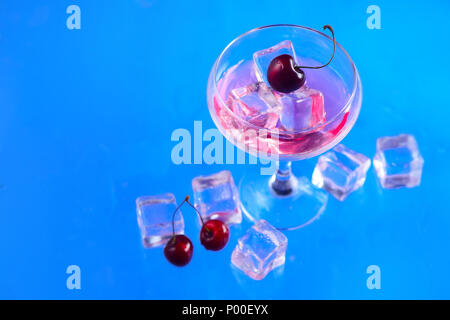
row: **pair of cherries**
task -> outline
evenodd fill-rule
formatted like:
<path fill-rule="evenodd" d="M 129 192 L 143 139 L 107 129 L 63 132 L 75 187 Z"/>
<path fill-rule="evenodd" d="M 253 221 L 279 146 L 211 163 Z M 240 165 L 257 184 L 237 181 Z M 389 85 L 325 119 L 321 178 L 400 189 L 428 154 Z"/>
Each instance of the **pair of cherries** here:
<path fill-rule="evenodd" d="M 191 261 L 193 254 L 193 245 L 190 239 L 185 235 L 180 235 L 182 234 L 175 235 L 174 228 L 174 217 L 180 207 L 185 203 L 191 206 L 198 214 L 202 224 L 202 227 L 200 233 L 200 242 L 207 250 L 218 251 L 224 248 L 228 242 L 229 238 L 229 228 L 224 222 L 214 219 L 204 222 L 201 215 L 198 211 L 189 201 L 189 195 L 184 200 L 175 210 L 172 217 L 173 236 L 168 241 L 164 249 L 164 254 L 167 260 L 173 264 L 173 265 L 181 267 L 186 265 Z"/>

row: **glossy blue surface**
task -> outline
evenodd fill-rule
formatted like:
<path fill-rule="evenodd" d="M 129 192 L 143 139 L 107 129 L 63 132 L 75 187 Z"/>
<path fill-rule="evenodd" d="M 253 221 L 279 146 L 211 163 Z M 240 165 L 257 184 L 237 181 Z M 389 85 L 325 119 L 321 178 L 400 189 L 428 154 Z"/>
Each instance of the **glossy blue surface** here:
<path fill-rule="evenodd" d="M 366 25 L 368 1 L 284 1 L 284 8 L 272 1 L 164 1 L 160 0 L 118 1 L 21 1 L 3 0 L 0 6 L 0 298 L 55 298 L 234 299 L 450 298 L 448 271 L 450 267 L 449 242 L 450 219 L 449 200 L 450 116 L 448 98 L 450 65 L 448 55 L 450 44 L 447 24 L 450 5 L 449 1 L 376 1 L 381 10 L 381 30 L 369 30 Z M 187 268 L 177 269 L 166 262 L 160 249 L 146 250 L 141 246 L 136 220 L 135 201 L 137 196 L 173 192 L 179 201 L 191 190 L 191 178 L 229 168 L 238 182 L 248 165 L 174 165 L 171 160 L 171 133 L 178 128 L 193 130 L 193 120 L 203 120 L 203 130 L 214 127 L 206 106 L 206 83 L 211 66 L 221 51 L 233 38 L 254 27 L 276 23 L 292 23 L 318 28 L 325 24 L 333 25 L 338 40 L 349 52 L 359 69 L 363 85 L 363 104 L 357 124 L 343 142 L 346 146 L 373 157 L 377 136 L 411 133 L 416 137 L 425 162 L 421 186 L 415 189 L 383 190 L 377 185 L 373 168 L 369 170 L 366 185 L 341 203 L 331 197 L 324 215 L 312 225 L 299 231 L 286 233 L 289 240 L 285 267 L 259 282 L 251 281 L 230 266 L 230 256 L 236 240 L 251 224 L 247 221 L 232 230 L 231 243 L 220 253 L 207 252 L 200 246 L 195 216 L 185 209 L 186 232 L 193 238 L 195 251 L 192 263 Z M 73 2 L 81 7 L 81 30 L 68 30 L 66 8 Z M 81 290 L 68 290 L 66 268 L 74 264 L 81 267 Z M 369 290 L 366 285 L 368 265 L 378 265 L 381 270 L 381 290 Z M 317 158 L 293 164 L 294 171 L 310 176 Z"/>

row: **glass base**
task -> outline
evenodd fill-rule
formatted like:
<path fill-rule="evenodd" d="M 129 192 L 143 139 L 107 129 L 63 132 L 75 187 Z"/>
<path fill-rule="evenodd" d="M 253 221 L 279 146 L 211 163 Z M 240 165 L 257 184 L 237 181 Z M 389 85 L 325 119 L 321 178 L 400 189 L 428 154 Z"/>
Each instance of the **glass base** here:
<path fill-rule="evenodd" d="M 247 217 L 254 222 L 263 219 L 267 221 L 279 230 L 293 230 L 301 228 L 310 224 L 318 218 L 324 212 L 328 198 L 328 194 L 322 190 L 314 187 L 306 177 L 294 177 L 291 173 L 287 182 L 283 182 L 280 189 L 280 180 L 273 176 L 261 175 L 259 170 L 251 171 L 246 174 L 240 182 L 239 189 L 242 210 Z M 277 193 L 274 189 L 278 189 Z"/>

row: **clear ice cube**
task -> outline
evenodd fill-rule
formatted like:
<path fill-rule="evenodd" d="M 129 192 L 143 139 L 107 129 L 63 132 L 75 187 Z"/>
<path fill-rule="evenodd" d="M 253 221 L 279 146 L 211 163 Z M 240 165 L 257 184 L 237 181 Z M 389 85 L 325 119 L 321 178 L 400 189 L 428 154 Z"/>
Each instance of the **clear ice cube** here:
<path fill-rule="evenodd" d="M 268 112 L 261 114 L 247 119 L 248 122 L 258 128 L 270 129 L 274 129 L 276 126 L 278 122 L 279 118 L 278 114 L 274 112 Z"/>
<path fill-rule="evenodd" d="M 269 86 L 267 79 L 267 72 L 270 62 L 276 57 L 283 54 L 288 54 L 292 56 L 297 65 L 299 64 L 292 44 L 290 40 L 285 40 L 269 48 L 255 52 L 253 55 L 253 64 L 255 73 L 257 80 L 265 83 Z"/>
<path fill-rule="evenodd" d="M 233 104 L 233 108 L 234 112 L 242 117 L 250 123 L 260 128 L 265 128 L 272 129 L 277 125 L 279 118 L 278 114 L 281 110 L 281 106 L 269 87 L 262 82 L 254 83 L 242 88 L 233 89 L 231 92 L 231 97 Z"/>
<path fill-rule="evenodd" d="M 412 135 L 403 134 L 396 136 L 377 138 L 377 150 L 373 160 L 375 169 L 381 185 L 385 188 L 414 187 L 420 185 L 423 165 L 424 161 L 419 151 L 417 143 L 415 139 Z"/>
<path fill-rule="evenodd" d="M 364 184 L 369 167 L 371 162 L 369 158 L 348 148 L 341 144 L 339 144 L 332 150 L 319 157 L 318 161 L 313 173 L 312 180 L 313 184 L 326 190 L 339 200 L 342 201 L 351 193 L 359 188 Z"/>
<path fill-rule="evenodd" d="M 285 262 L 285 255 L 288 241 L 286 236 L 264 220 L 259 220 L 255 225 L 246 232 L 239 240 L 232 254 L 231 260 L 234 265 L 254 280 L 261 280 L 272 270 L 284 264 Z"/>
<path fill-rule="evenodd" d="M 167 241 L 173 236 L 172 225 L 172 216 L 177 206 L 175 196 L 170 193 L 152 196 L 143 196 L 136 199 L 137 215 L 138 226 L 139 226 L 144 247 L 149 248 L 165 245 Z M 180 209 L 175 216 L 174 220 L 175 234 L 184 234 L 184 221 Z"/>
<path fill-rule="evenodd" d="M 321 92 L 317 90 L 309 88 L 305 86 L 291 93 L 286 94 L 278 93 L 278 99 L 282 105 L 282 109 L 280 117 L 280 123 L 285 130 L 294 131 L 316 127 L 325 122 L 324 98 Z"/>
<path fill-rule="evenodd" d="M 292 93 L 284 94 L 279 92 L 271 93 L 278 99 L 277 107 L 281 112 L 279 122 L 283 129 L 290 131 L 296 131 L 315 127 L 325 122 L 324 98 L 321 92 L 317 90 L 309 88 L 306 85 Z M 253 54 L 253 64 L 256 77 L 258 81 L 263 82 L 266 86 L 270 88 L 267 78 L 267 70 L 271 61 L 276 57 L 283 54 L 288 54 L 292 56 L 296 64 L 300 64 L 296 55 L 292 44 L 290 40 L 285 40 L 270 48 L 258 51 Z M 256 106 L 255 102 L 253 105 Z"/>
<path fill-rule="evenodd" d="M 242 220 L 242 216 L 238 191 L 236 187 L 230 171 L 224 170 L 212 175 L 195 177 L 192 181 L 193 194 L 194 198 L 194 205 L 198 209 L 204 221 L 212 219 L 218 219 L 227 224 L 239 224 Z"/>
<path fill-rule="evenodd" d="M 231 92 L 231 95 L 235 103 L 234 107 L 236 107 L 238 112 L 246 116 L 253 116 L 274 109 L 279 108 L 279 103 L 269 87 L 262 82 L 256 82 L 258 83 L 253 83 L 245 87 L 233 89 Z"/>

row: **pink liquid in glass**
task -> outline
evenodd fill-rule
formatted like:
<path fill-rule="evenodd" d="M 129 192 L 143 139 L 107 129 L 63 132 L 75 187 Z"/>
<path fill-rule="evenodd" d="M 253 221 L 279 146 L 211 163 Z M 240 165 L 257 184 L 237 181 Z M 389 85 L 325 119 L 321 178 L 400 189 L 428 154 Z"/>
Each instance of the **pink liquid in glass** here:
<path fill-rule="evenodd" d="M 247 152 L 258 155 L 266 154 L 271 155 L 275 154 L 287 159 L 300 159 L 312 157 L 325 151 L 342 135 L 346 134 L 351 127 L 350 123 L 356 118 L 357 114 L 353 114 L 351 109 L 346 105 L 351 94 L 343 84 L 343 79 L 330 67 L 319 69 L 305 69 L 307 87 L 315 90 L 322 94 L 323 100 L 313 100 L 319 105 L 314 106 L 310 116 L 311 126 L 302 127 L 298 129 L 286 128 L 280 120 L 281 115 L 301 122 L 301 115 L 290 109 L 288 104 L 281 104 L 282 109 L 265 110 L 261 111 L 258 105 L 248 104 L 245 111 L 241 103 L 236 103 L 235 93 L 246 87 L 258 82 L 253 69 L 253 61 L 245 61 L 228 68 L 217 81 L 217 91 L 213 98 L 213 118 L 225 137 Z M 307 65 L 320 65 L 319 62 L 303 59 L 302 64 Z M 278 98 L 278 92 L 273 92 L 274 96 Z"/>

